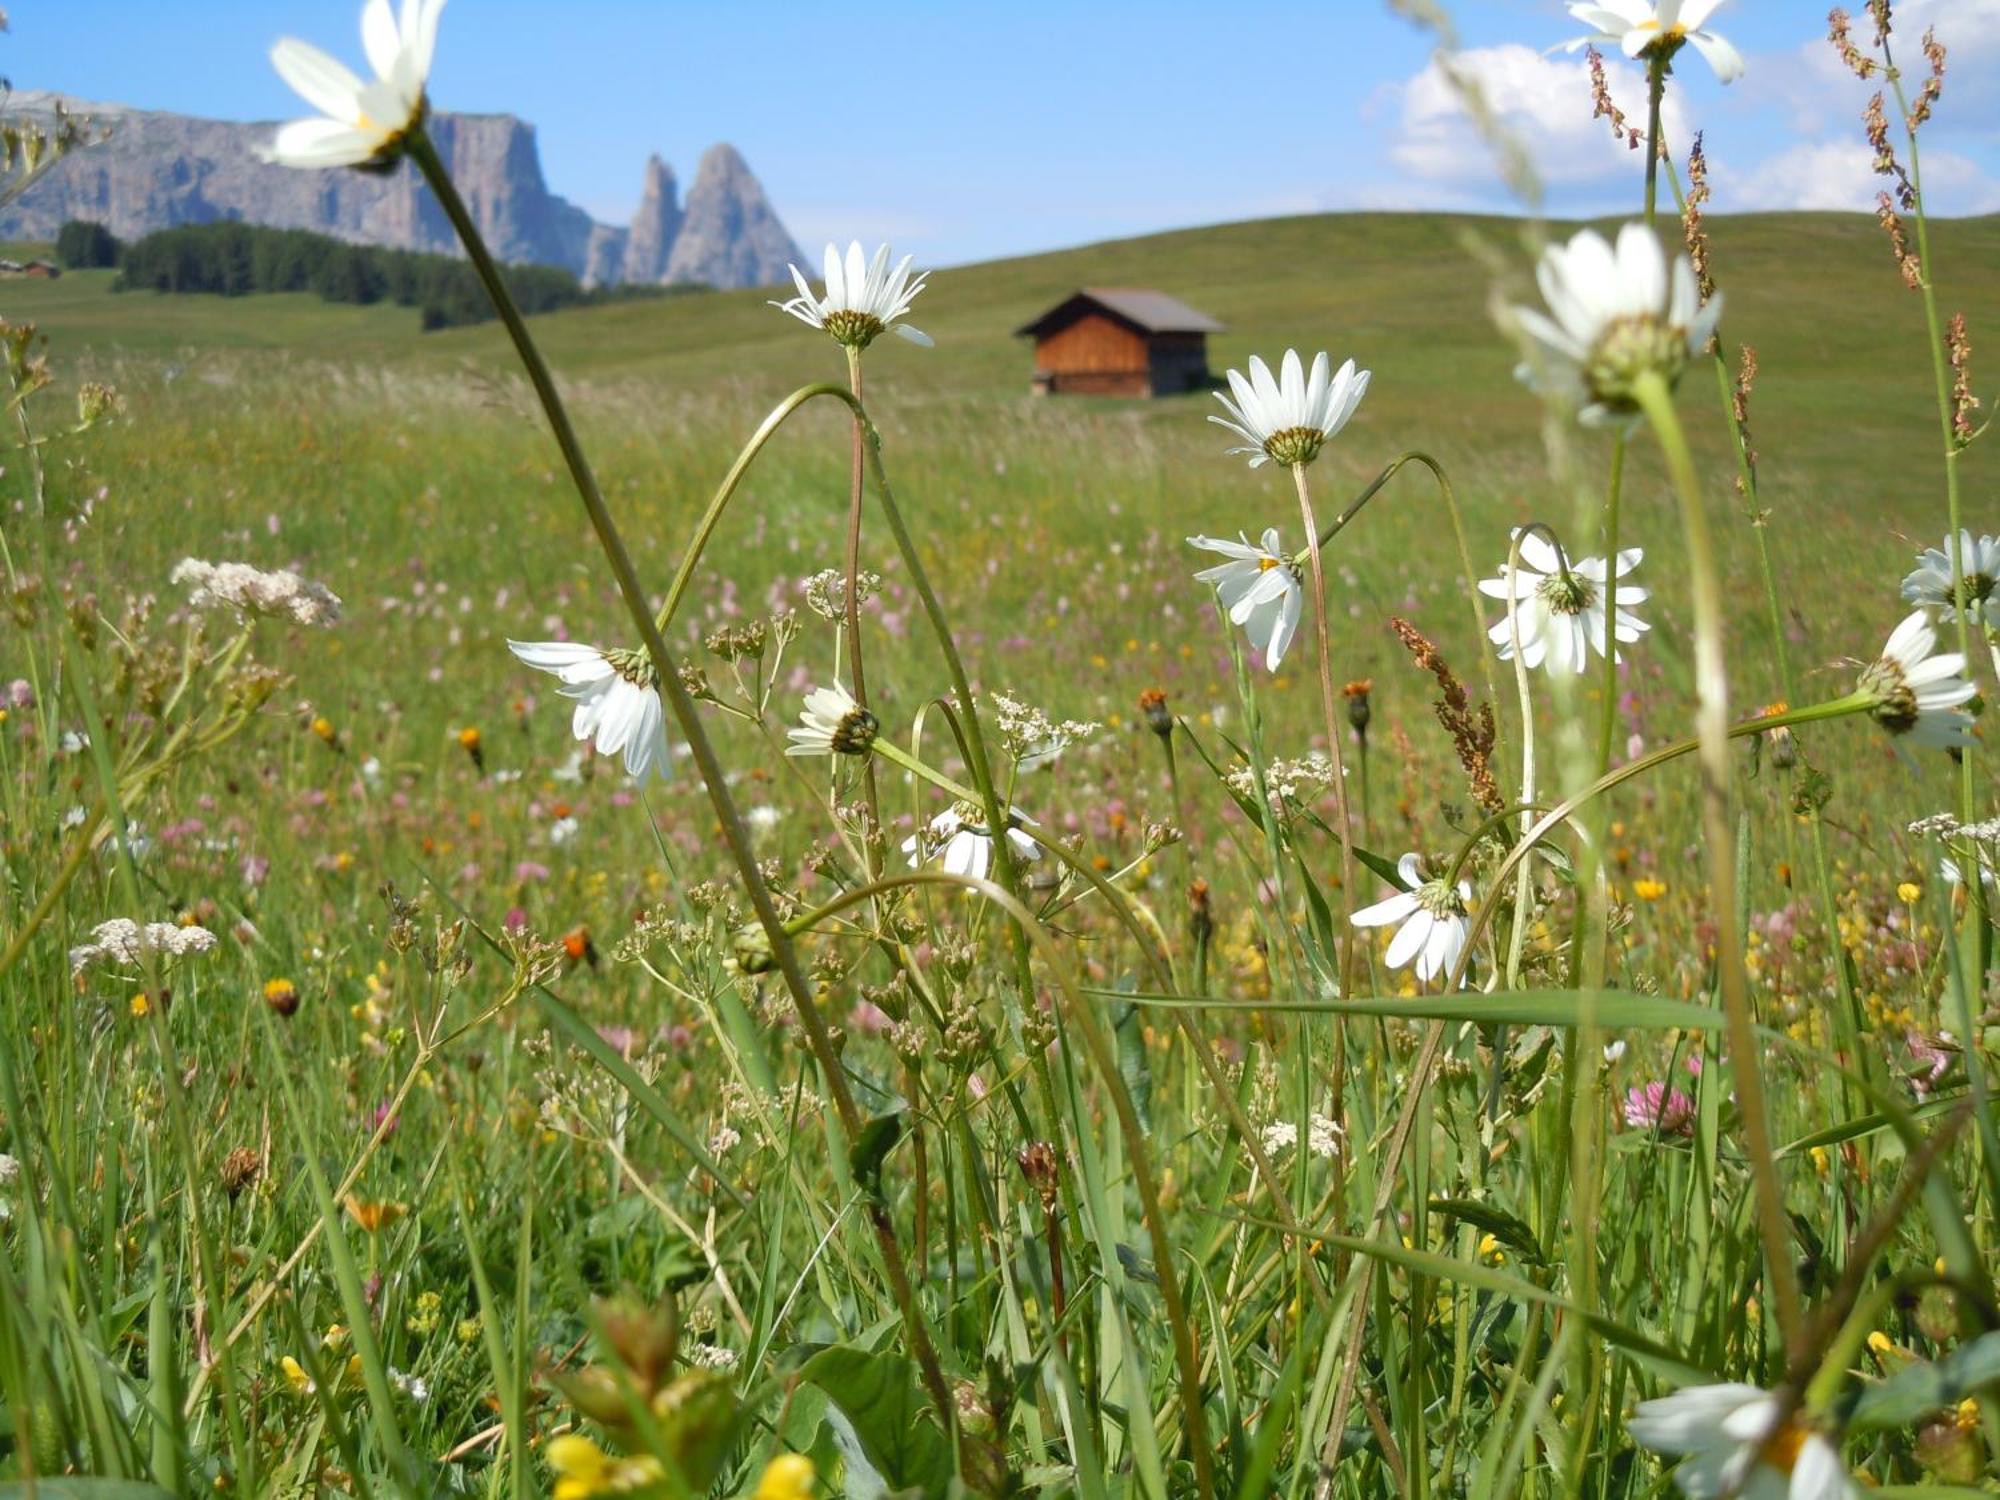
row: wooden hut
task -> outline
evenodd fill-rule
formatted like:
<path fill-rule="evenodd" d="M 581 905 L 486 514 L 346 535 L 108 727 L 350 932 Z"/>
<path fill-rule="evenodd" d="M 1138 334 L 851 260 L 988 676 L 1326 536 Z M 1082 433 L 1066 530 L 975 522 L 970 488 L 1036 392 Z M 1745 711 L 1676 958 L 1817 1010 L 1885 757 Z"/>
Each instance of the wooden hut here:
<path fill-rule="evenodd" d="M 1020 329 L 1016 335 L 1034 339 L 1035 363 L 1031 389 L 1038 394 L 1073 393 L 1144 397 L 1206 389 L 1210 383 L 1206 352 L 1206 335 L 1223 330 L 1217 321 L 1160 291 L 1134 288 L 1083 288 Z"/>

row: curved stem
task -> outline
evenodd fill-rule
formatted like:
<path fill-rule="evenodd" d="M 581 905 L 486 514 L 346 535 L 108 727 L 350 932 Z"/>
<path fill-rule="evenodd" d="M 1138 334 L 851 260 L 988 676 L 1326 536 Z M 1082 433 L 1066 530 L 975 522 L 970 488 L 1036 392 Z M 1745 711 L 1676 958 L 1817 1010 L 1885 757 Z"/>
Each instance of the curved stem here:
<path fill-rule="evenodd" d="M 655 620 L 662 636 L 671 625 L 703 553 L 721 517 L 756 458 L 786 420 L 815 398 L 830 397 L 851 403 L 848 392 L 839 385 L 820 381 L 803 387 L 789 395 L 769 413 L 740 452 L 717 489 L 698 524 Z"/>
<path fill-rule="evenodd" d="M 807 976 L 758 869 L 750 837 L 727 786 L 724 771 L 649 607 L 642 585 L 572 425 L 552 374 L 529 333 L 502 275 L 428 135 L 419 128 L 408 136 L 408 149 L 459 236 L 524 366 L 650 661 L 662 696 L 666 699 L 703 780 L 727 846 L 798 1015 L 848 1139 L 858 1140 L 865 1121 L 853 1098 Z M 884 1215 L 874 1219 L 880 1251 L 929 1395 L 944 1422 L 951 1423 L 952 1401 L 936 1352 L 908 1284 L 899 1245 Z"/>
<path fill-rule="evenodd" d="M 1394 458 L 1318 536 L 1319 545 L 1324 549 L 1406 465 L 1418 464 L 1430 471 L 1452 524 L 1463 577 L 1474 637 L 1481 653 L 1482 670 L 1489 700 L 1498 705 L 1499 695 L 1496 662 L 1479 604 L 1478 575 L 1472 565 L 1468 538 L 1452 484 L 1441 462 L 1423 450 L 1408 450 Z M 1304 550 L 1294 558 L 1301 566 L 1307 562 L 1309 555 Z"/>
<path fill-rule="evenodd" d="M 1789 1343 L 1801 1328 L 1801 1311 L 1789 1229 L 1776 1169 L 1738 922 L 1734 823 L 1729 808 L 1731 776 L 1720 578 L 1698 478 L 1665 378 L 1651 371 L 1636 381 L 1633 394 L 1653 429 L 1678 492 L 1692 580 L 1699 748 L 1710 889 L 1721 994 L 1757 1208 L 1757 1219 L 1780 1329 Z"/>

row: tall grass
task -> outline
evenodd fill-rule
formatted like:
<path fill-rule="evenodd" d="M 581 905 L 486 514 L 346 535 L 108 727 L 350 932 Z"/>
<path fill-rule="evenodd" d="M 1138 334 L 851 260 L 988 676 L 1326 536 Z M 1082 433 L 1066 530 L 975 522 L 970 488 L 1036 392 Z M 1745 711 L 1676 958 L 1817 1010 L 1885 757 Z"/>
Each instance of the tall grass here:
<path fill-rule="evenodd" d="M 1911 829 L 1994 817 L 1986 735 L 1956 760 L 1882 735 L 1851 688 L 1899 618 L 1909 544 L 1980 522 L 1984 456 L 1954 379 L 1950 288 L 1992 231 L 1924 218 L 1907 131 L 1915 290 L 1871 241 L 1890 299 L 1840 313 L 1733 270 L 1770 234 L 1849 236 L 1852 225 L 1746 225 L 1707 246 L 1730 319 L 1676 388 L 1642 381 L 1621 437 L 1587 434 L 1519 392 L 1454 235 L 1433 221 L 1367 221 L 1364 247 L 1430 246 L 1456 290 L 1408 266 L 1387 286 L 1476 357 L 1390 351 L 1362 412 L 1309 469 L 1319 554 L 1296 564 L 1311 619 L 1276 672 L 1213 607 L 1183 536 L 1257 531 L 1300 514 L 1293 477 L 1224 466 L 1198 405 L 1081 408 L 1006 398 L 1019 351 L 948 341 L 1074 278 L 1063 257 L 940 282 L 919 305 L 948 350 L 840 355 L 772 312 L 720 297 L 643 315 L 734 342 L 635 374 L 602 312 L 506 324 L 530 381 L 502 372 L 487 333 L 421 351 L 301 349 L 110 345 L 77 277 L 48 306 L 89 354 L 9 341 L 0 960 L 0 1480 L 53 1494 L 538 1493 L 1265 1495 L 1658 1493 L 1672 1463 L 1633 1440 L 1634 1406 L 1682 1386 L 1748 1381 L 1871 1483 L 1929 1495 L 1994 1484 L 1996 1333 L 1990 838 Z M 1531 517 L 1569 558 L 1643 546 L 1649 634 L 1572 683 L 1494 656 L 1471 576 L 1519 565 Z M 508 638 L 639 647 L 674 718 L 676 776 L 640 784 L 568 737 L 570 703 L 505 653 Z M 1399 889 L 1402 853 L 1473 893 L 1464 954 L 1422 983 L 1350 915 Z M 279 610 L 204 609 L 167 576 L 184 554 L 297 567 L 344 598 L 332 630 Z M 867 759 L 784 755 L 807 686 L 858 680 L 877 735 Z M 1294 224 L 1218 231 L 1206 242 L 1224 317 L 1274 320 L 1294 291 L 1223 273 Z M 1476 235 L 1518 301 L 1528 237 L 1489 223 Z M 171 925 L 123 953 L 72 956 L 118 917 Z M 1988 624 L 1939 627 L 1990 693 Z M 927 852 L 1015 821 L 978 867 Z M 1739 326 L 1758 330 L 1760 381 L 1737 383 Z M 1691 185 L 1668 169 L 1656 205 L 1663 235 Z M 419 129 L 407 145 L 450 199 Z"/>

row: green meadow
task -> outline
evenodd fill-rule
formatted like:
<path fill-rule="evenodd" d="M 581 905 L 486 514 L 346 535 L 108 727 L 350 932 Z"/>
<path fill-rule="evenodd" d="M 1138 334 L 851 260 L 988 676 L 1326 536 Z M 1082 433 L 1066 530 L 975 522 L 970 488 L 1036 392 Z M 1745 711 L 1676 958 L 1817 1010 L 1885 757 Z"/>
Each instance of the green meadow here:
<path fill-rule="evenodd" d="M 510 656 L 507 640 L 637 641 L 501 325 L 420 334 L 410 308 L 113 292 L 110 271 L 0 284 L 0 316 L 40 330 L 52 370 L 0 475 L 11 604 L 0 677 L 28 688 L 0 723 L 0 1072 L 0 1203 L 0 1495 L 417 1494 L 961 1495 L 1660 1495 L 1667 1470 L 1624 1431 L 1636 1401 L 1724 1377 L 1785 1390 L 1885 1494 L 1991 1493 L 1995 1428 L 1993 988 L 1977 976 L 1979 922 L 1911 821 L 1959 806 L 1960 768 L 1854 718 L 1731 743 L 1743 937 L 1793 1280 L 1826 1319 L 1789 1348 L 1764 1265 L 1738 1058 L 1726 1050 L 1695 758 L 1613 787 L 1540 855 L 1495 879 L 1520 824 L 1482 809 L 1391 616 L 1410 621 L 1498 720 L 1491 768 L 1512 809 L 1532 744 L 1538 808 L 1588 781 L 1600 731 L 1619 766 L 1692 734 L 1697 670 L 1689 561 L 1668 468 L 1644 428 L 1629 439 L 1620 535 L 1652 594 L 1607 715 L 1600 672 L 1521 690 L 1475 632 L 1501 616 L 1462 576 L 1501 573 L 1512 527 L 1539 520 L 1591 556 L 1614 438 L 1557 422 L 1519 380 L 1495 304 L 1538 300 L 1524 224 L 1444 215 L 1359 213 L 1222 225 L 936 272 L 908 315 L 937 345 L 873 344 L 863 392 L 897 499 L 975 686 L 1101 729 L 1002 788 L 1050 843 L 1022 889 L 1052 947 L 1017 948 L 1001 906 L 931 885 L 873 894 L 800 930 L 812 987 L 868 1131 L 857 1140 L 777 976 L 744 961 L 751 912 L 695 766 L 643 787 L 574 743 L 559 684 Z M 1946 532 L 1943 445 L 1924 310 L 1868 218 L 1763 213 L 1710 220 L 1725 372 L 1696 359 L 1675 394 L 1719 552 L 1732 717 L 1793 705 L 1840 698 L 1907 612 L 1900 580 Z M 1366 734 L 1342 733 L 1362 864 L 1348 890 L 1324 779 L 1288 811 L 1230 791 L 1219 773 L 1326 749 L 1311 613 L 1279 672 L 1241 659 L 1185 538 L 1302 531 L 1290 477 L 1229 456 L 1208 395 L 1146 402 L 1032 397 L 1022 324 L 1081 286 L 1154 286 L 1220 319 L 1211 369 L 1322 348 L 1373 372 L 1366 400 L 1308 472 L 1322 519 L 1415 449 L 1450 476 L 1458 523 L 1426 469 L 1406 466 L 1326 549 L 1331 674 L 1372 684 Z M 708 686 L 700 708 L 786 918 L 868 886 L 856 771 L 782 753 L 803 694 L 847 665 L 804 583 L 843 564 L 852 455 L 847 413 L 822 400 L 783 425 L 724 512 L 665 641 Z M 530 319 L 655 605 L 745 438 L 790 390 L 846 377 L 840 349 L 750 292 L 709 292 Z M 915 577 L 871 498 L 862 535 L 868 687 L 883 733 L 950 778 L 973 779 Z M 1364 937 L 1353 992 L 1336 997 L 1340 916 L 1389 892 L 1378 864 L 1416 850 L 1438 871 L 1461 849 L 1493 922 L 1465 996 L 1438 996 Z M 294 569 L 341 597 L 334 629 L 194 613 L 169 573 L 185 557 Z M 1992 406 L 2000 216 L 1929 225 L 1939 305 L 1973 329 L 1973 386 Z M 217 947 L 162 969 L 72 964 L 96 924 L 120 916 L 208 928 Z M 952 803 L 877 761 L 886 853 Z M 1726 390 L 1748 345 L 1758 499 L 1740 494 Z M 2000 468 L 1983 441 L 1957 459 L 1967 526 L 1995 530 Z M 67 438 L 79 382 L 116 387 L 117 416 Z M 1176 717 L 1170 760 L 1139 704 L 1157 688 Z M 1975 798 L 1992 815 L 1990 719 L 1974 758 Z"/>

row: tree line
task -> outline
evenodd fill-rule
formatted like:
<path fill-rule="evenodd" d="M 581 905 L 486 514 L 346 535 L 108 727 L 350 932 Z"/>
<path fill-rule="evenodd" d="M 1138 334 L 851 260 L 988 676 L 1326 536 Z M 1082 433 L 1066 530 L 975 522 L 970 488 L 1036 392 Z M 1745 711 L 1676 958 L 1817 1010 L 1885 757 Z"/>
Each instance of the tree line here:
<path fill-rule="evenodd" d="M 425 331 L 489 321 L 495 314 L 471 265 L 454 256 L 354 244 L 312 232 L 227 221 L 169 227 L 123 245 L 100 225 L 73 220 L 63 225 L 57 239 L 57 257 L 66 267 L 118 266 L 114 290 L 237 295 L 308 291 L 329 302 L 360 304 L 383 302 L 419 308 Z M 545 266 L 517 265 L 502 268 L 510 290 L 524 313 L 533 314 L 574 306 L 704 290 L 693 286 L 622 286 L 586 289 L 571 271 Z"/>

